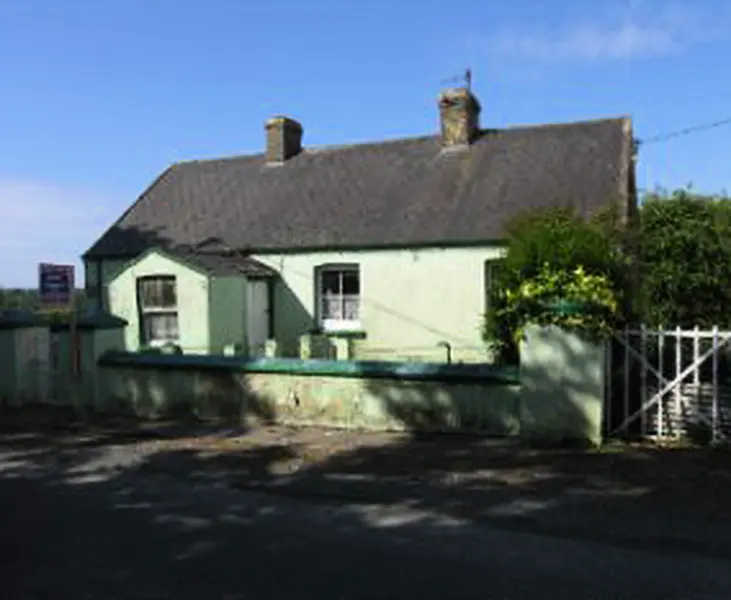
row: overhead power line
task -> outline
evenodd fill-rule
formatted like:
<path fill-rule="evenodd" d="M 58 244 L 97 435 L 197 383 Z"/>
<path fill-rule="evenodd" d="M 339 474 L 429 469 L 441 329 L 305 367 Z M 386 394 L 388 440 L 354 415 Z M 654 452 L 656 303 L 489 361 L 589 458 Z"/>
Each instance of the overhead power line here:
<path fill-rule="evenodd" d="M 663 134 L 657 135 L 636 141 L 639 145 L 643 145 L 660 142 L 698 132 L 713 129 L 727 125 L 731 125 L 731 117 L 717 121 L 703 124 L 701 124 Z"/>

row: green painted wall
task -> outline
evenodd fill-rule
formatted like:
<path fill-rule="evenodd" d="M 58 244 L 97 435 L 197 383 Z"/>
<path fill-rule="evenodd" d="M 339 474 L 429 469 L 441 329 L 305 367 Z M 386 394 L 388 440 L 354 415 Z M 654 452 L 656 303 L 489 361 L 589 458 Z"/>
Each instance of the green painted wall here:
<path fill-rule="evenodd" d="M 127 260 L 113 259 L 106 259 L 101 262 L 101 278 L 102 283 L 100 291 L 100 298 L 99 307 L 110 312 L 109 283 L 124 270 L 125 266 L 131 262 Z M 97 261 L 93 260 L 91 261 L 87 260 L 84 262 L 85 286 L 88 289 L 97 290 L 99 269 L 97 267 Z"/>
<path fill-rule="evenodd" d="M 0 406 L 13 406 L 16 402 L 16 391 L 18 387 L 18 371 L 16 358 L 16 354 L 18 350 L 18 344 L 16 340 L 16 329 L 0 329 Z"/>
<path fill-rule="evenodd" d="M 135 413 L 153 417 L 191 411 L 202 417 L 239 419 L 244 422 L 274 422 L 293 425 L 313 425 L 382 430 L 455 430 L 510 435 L 519 433 L 519 384 L 450 383 L 429 381 L 408 382 L 400 380 L 261 373 L 243 373 L 186 369 L 113 368 L 103 367 L 101 371 L 107 373 L 105 406 L 127 407 Z"/>
<path fill-rule="evenodd" d="M 0 405 L 15 406 L 39 403 L 47 400 L 49 396 L 49 332 L 47 328 L 39 327 L 27 327 L 29 328 L 0 329 Z"/>
<path fill-rule="evenodd" d="M 69 329 L 59 331 L 50 333 L 49 361 L 51 376 L 51 388 L 50 393 L 52 402 L 60 404 L 69 404 L 71 401 L 70 395 L 72 391 L 73 380 L 71 376 L 71 339 Z"/>
<path fill-rule="evenodd" d="M 246 318 L 247 284 L 246 277 L 241 277 L 211 277 L 210 282 L 210 296 L 209 311 L 210 333 L 210 348 L 212 354 L 222 354 L 224 346 L 230 344 L 235 344 L 246 350 L 246 331 L 247 327 Z"/>
<path fill-rule="evenodd" d="M 481 339 L 479 326 L 486 307 L 484 273 L 485 261 L 499 258 L 504 251 L 496 247 L 477 248 L 439 248 L 404 250 L 376 250 L 345 252 L 318 252 L 257 255 L 257 259 L 278 271 L 282 277 L 275 287 L 274 300 L 275 335 L 284 356 L 296 356 L 298 337 L 313 327 L 315 292 L 314 269 L 324 263 L 356 263 L 360 265 L 362 307 L 362 324 L 367 337 L 354 342 L 355 357 L 364 359 L 445 361 L 446 351 L 437 345 L 441 340 L 452 344 L 453 361 L 480 362 L 491 358 Z"/>
<path fill-rule="evenodd" d="M 162 254 L 152 253 L 137 261 L 108 260 L 102 262 L 102 306 L 114 314 L 129 320 L 125 339 L 128 350 L 139 348 L 139 324 L 136 303 L 136 292 L 135 279 L 140 276 L 156 274 L 172 274 L 178 278 L 179 317 L 181 328 L 181 345 L 184 351 L 204 353 L 221 353 L 226 344 L 237 344 L 245 348 L 246 336 L 246 277 L 210 277 Z M 85 264 L 88 286 L 96 287 L 98 270 L 94 261 Z"/>
<path fill-rule="evenodd" d="M 138 277 L 157 275 L 172 275 L 176 276 L 180 340 L 179 344 L 184 352 L 207 353 L 210 347 L 208 320 L 209 310 L 209 279 L 206 275 L 164 255 L 152 252 L 133 262 L 119 270 L 119 262 L 113 262 L 106 266 L 105 272 L 113 275 L 108 284 L 109 309 L 111 313 L 127 320 L 129 324 L 125 331 L 125 348 L 134 352 L 140 348 L 140 334 L 136 292 L 136 281 Z"/>
<path fill-rule="evenodd" d="M 107 351 L 116 350 L 123 346 L 125 335 L 124 328 L 117 329 L 104 329 L 84 330 L 80 332 L 81 355 L 80 360 L 80 371 L 78 384 L 81 391 L 80 399 L 85 405 L 96 406 L 101 395 L 99 388 L 100 384 L 100 375 L 97 365 L 98 358 Z"/>
<path fill-rule="evenodd" d="M 258 255 L 257 259 L 278 271 L 282 277 L 274 283 L 274 333 L 281 355 L 291 357 L 298 356 L 300 336 L 314 328 L 315 267 L 329 263 L 356 263 L 360 265 L 363 328 L 367 337 L 353 341 L 354 357 L 361 359 L 443 362 L 446 358 L 446 349 L 437 344 L 447 342 L 452 346 L 452 361 L 478 362 L 491 361 L 491 356 L 481 339 L 480 324 L 486 307 L 484 270 L 486 261 L 498 259 L 504 253 L 500 247 L 434 248 L 406 250 L 392 249 L 343 252 L 313 252 Z M 208 292 L 209 304 L 205 309 L 202 290 L 206 276 L 166 257 L 152 253 L 139 262 L 103 261 L 101 270 L 104 284 L 107 310 L 130 321 L 127 330 L 127 349 L 138 349 L 138 324 L 134 293 L 134 277 L 155 272 L 181 274 L 179 289 L 185 300 L 181 307 L 181 326 L 185 331 L 182 347 L 189 352 L 218 352 L 224 343 L 245 343 L 245 309 L 238 309 L 246 300 L 245 282 L 225 279 L 212 279 Z M 96 267 L 91 263 L 86 271 L 91 286 L 94 282 Z M 210 323 L 210 335 L 207 329 L 206 314 Z"/>
<path fill-rule="evenodd" d="M 525 339 L 520 348 L 521 378 L 524 388 L 521 401 L 521 420 L 524 437 L 550 437 L 561 438 L 569 431 L 582 432 L 582 437 L 598 444 L 602 438 L 602 429 L 605 388 L 605 357 L 603 345 L 590 342 L 574 334 L 553 326 L 547 327 L 532 326 L 527 329 Z"/>
<path fill-rule="evenodd" d="M 390 363 L 283 360 L 246 361 L 213 357 L 108 356 L 99 370 L 106 384 L 103 404 L 151 416 L 191 412 L 206 417 L 229 417 L 248 423 L 252 421 L 390 430 L 459 430 L 549 440 L 578 440 L 602 443 L 603 406 L 605 402 L 603 345 L 586 341 L 572 333 L 553 327 L 530 327 L 521 348 L 521 363 L 519 383 L 504 370 L 488 365 L 394 365 Z M 492 375 L 483 369 L 496 369 Z"/>
<path fill-rule="evenodd" d="M 96 406 L 100 395 L 98 389 L 99 383 L 98 358 L 108 350 L 118 350 L 125 346 L 125 332 L 123 327 L 116 329 L 78 329 L 79 357 L 79 372 L 76 378 L 72 378 L 71 349 L 71 336 L 68 328 L 49 334 L 54 338 L 57 351 L 55 364 L 51 363 L 49 354 L 48 372 L 52 389 L 48 390 L 48 395 L 53 403 L 69 406 L 73 406 L 77 402 L 87 406 Z"/>

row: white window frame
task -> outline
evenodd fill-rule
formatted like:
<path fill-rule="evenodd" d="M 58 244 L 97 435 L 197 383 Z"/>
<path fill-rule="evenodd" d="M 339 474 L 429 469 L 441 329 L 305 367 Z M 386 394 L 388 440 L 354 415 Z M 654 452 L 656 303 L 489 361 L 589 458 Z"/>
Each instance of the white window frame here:
<path fill-rule="evenodd" d="M 177 344 L 180 340 L 180 324 L 179 311 L 177 278 L 172 275 L 162 275 L 143 276 L 136 279 L 138 312 L 140 323 L 140 341 L 142 345 L 153 347 L 161 347 L 170 344 Z M 168 305 L 163 304 L 155 305 L 145 305 L 143 294 L 143 286 L 156 282 L 161 284 L 172 282 L 174 293 L 174 302 Z M 177 335 L 157 338 L 153 338 L 148 335 L 147 322 L 146 317 L 153 317 L 155 316 L 171 316 L 175 317 Z"/>
<path fill-rule="evenodd" d="M 352 331 L 360 331 L 362 327 L 362 288 L 359 264 L 330 264 L 319 267 L 317 271 L 316 283 L 317 287 L 316 292 L 317 312 L 319 320 L 319 324 L 325 332 Z M 333 295 L 342 302 L 341 313 L 345 314 L 345 301 L 348 297 L 357 299 L 357 319 L 339 319 L 325 318 L 325 295 L 323 291 L 323 276 L 328 273 L 338 273 L 340 293 Z M 347 272 L 355 272 L 358 277 L 358 287 L 359 291 L 357 295 L 346 295 L 342 292 L 343 288 L 343 274 Z"/>

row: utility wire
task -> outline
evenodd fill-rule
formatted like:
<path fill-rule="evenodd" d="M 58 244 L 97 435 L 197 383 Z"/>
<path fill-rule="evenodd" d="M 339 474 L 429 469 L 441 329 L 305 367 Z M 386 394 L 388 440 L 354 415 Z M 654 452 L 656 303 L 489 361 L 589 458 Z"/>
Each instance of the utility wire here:
<path fill-rule="evenodd" d="M 731 117 L 722 120 L 698 125 L 678 130 L 664 134 L 657 135 L 637 141 L 637 145 L 643 145 L 660 142 L 694 133 L 701 131 L 713 129 L 726 125 L 731 125 Z"/>

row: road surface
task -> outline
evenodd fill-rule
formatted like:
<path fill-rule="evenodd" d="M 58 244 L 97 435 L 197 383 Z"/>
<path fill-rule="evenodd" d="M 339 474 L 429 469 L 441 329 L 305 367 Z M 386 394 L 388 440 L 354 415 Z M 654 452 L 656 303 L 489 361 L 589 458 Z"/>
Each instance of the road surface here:
<path fill-rule="evenodd" d="M 396 505 L 320 506 L 295 499 L 189 484 L 161 476 L 73 481 L 0 469 L 0 527 L 2 600 L 145 600 L 342 599 L 472 599 L 661 599 L 706 600 L 731 598 L 731 564 L 726 561 L 669 553 L 657 554 L 476 526 Z"/>

